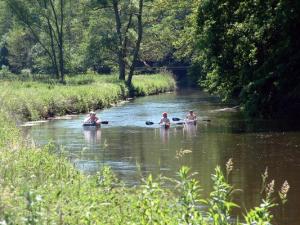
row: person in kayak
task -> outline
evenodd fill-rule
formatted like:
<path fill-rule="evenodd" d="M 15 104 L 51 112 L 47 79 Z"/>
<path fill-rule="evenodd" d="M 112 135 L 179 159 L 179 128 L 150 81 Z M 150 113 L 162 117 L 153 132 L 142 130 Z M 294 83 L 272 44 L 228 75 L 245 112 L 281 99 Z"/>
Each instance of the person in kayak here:
<path fill-rule="evenodd" d="M 89 116 L 84 120 L 84 124 L 92 124 L 99 125 L 101 124 L 101 120 L 97 117 L 95 112 L 93 111 L 92 110 L 89 114 Z"/>
<path fill-rule="evenodd" d="M 168 127 L 170 127 L 170 121 L 167 116 L 167 113 L 165 112 L 161 115 L 163 116 L 160 121 L 159 124 L 161 125 L 165 125 L 166 129 Z"/>
<path fill-rule="evenodd" d="M 192 111 L 194 110 L 190 110 L 188 114 L 186 116 L 186 122 L 189 123 L 196 123 L 197 119 L 197 117 L 195 113 Z"/>
<path fill-rule="evenodd" d="M 196 120 L 197 118 L 196 114 L 192 111 L 194 110 L 190 110 L 188 114 L 186 115 L 186 119 L 191 120 Z"/>

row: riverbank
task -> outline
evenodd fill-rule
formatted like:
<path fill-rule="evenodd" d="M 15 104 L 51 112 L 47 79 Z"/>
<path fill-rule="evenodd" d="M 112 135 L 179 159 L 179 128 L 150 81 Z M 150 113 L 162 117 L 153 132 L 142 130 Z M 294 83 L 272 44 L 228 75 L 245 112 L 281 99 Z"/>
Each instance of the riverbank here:
<path fill-rule="evenodd" d="M 31 121 L 69 114 L 85 113 L 92 109 L 95 110 L 104 108 L 116 103 L 129 97 L 129 91 L 124 82 L 118 80 L 117 75 L 98 75 L 89 74 L 65 78 L 67 83 L 66 86 L 48 81 L 47 82 L 8 80 L 0 82 L 0 105 L 11 115 L 19 120 Z M 133 80 L 133 92 L 134 96 L 141 96 L 160 93 L 168 91 L 173 91 L 176 87 L 176 83 L 170 74 L 156 74 L 154 75 L 143 75 L 135 76 Z"/>

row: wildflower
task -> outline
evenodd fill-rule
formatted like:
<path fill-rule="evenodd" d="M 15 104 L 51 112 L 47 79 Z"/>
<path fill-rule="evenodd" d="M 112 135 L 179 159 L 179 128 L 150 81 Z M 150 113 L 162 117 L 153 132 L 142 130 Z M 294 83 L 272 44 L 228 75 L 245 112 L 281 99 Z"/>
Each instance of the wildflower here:
<path fill-rule="evenodd" d="M 262 176 L 264 181 L 267 179 L 268 175 L 268 167 L 266 167 L 264 174 Z"/>
<path fill-rule="evenodd" d="M 267 199 L 268 198 L 273 194 L 271 193 L 275 193 L 274 192 L 275 181 L 273 180 L 267 185 L 266 190 Z"/>
<path fill-rule="evenodd" d="M 280 191 L 279 192 L 279 196 L 282 202 L 282 204 L 286 204 L 285 203 L 287 200 L 287 194 L 290 188 L 290 186 L 286 180 L 285 180 L 282 186 Z"/>
<path fill-rule="evenodd" d="M 262 194 L 266 188 L 266 181 L 268 177 L 268 167 L 266 167 L 264 174 L 260 175 L 262 176 L 262 187 L 260 193 Z"/>
<path fill-rule="evenodd" d="M 233 169 L 233 162 L 231 157 L 227 162 L 226 165 L 226 169 L 228 175 Z"/>

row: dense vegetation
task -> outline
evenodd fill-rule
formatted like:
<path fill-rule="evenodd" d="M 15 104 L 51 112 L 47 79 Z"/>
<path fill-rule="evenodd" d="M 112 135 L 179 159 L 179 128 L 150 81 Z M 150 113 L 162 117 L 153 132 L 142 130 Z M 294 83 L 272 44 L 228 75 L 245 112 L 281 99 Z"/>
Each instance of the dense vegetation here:
<path fill-rule="evenodd" d="M 299 63 L 300 57 L 300 41 L 297 28 L 300 24 L 300 2 L 295 0 L 258 1 L 254 0 L 246 1 L 221 1 L 209 0 L 200 2 L 197 17 L 197 29 L 199 52 L 195 59 L 202 72 L 201 84 L 206 87 L 212 92 L 222 95 L 225 99 L 234 97 L 238 97 L 245 107 L 246 111 L 252 115 L 262 115 L 266 116 L 288 114 L 296 115 L 300 107 L 300 67 Z"/>

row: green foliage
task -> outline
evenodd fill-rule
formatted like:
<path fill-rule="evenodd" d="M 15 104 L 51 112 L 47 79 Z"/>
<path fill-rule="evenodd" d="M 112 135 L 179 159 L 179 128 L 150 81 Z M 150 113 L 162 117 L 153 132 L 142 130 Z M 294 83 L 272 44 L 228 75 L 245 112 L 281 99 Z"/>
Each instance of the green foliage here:
<path fill-rule="evenodd" d="M 111 190 L 111 188 L 113 185 L 118 183 L 118 181 L 115 175 L 112 170 L 108 167 L 103 167 L 101 171 L 96 174 L 96 175 L 98 178 L 97 184 L 101 187 L 106 189 L 107 192 Z"/>
<path fill-rule="evenodd" d="M 189 174 L 190 169 L 187 167 L 183 166 L 180 170 L 178 174 L 179 175 L 179 179 L 178 183 L 180 196 L 179 197 L 180 212 L 181 214 L 180 220 L 180 224 L 206 224 L 206 223 L 199 209 L 200 204 L 206 204 L 207 202 L 203 199 L 201 199 L 199 194 L 200 188 L 198 183 L 199 182 L 192 178 L 192 175 Z"/>
<path fill-rule="evenodd" d="M 80 55 L 84 69 L 91 69 L 94 71 L 102 73 L 101 68 L 108 66 L 113 67 L 116 63 L 117 56 L 116 54 L 117 48 L 116 44 L 117 40 L 114 24 L 113 15 L 109 10 L 104 9 L 102 10 L 91 11 L 88 17 L 89 24 L 88 28 L 84 33 L 80 45 Z M 100 12 L 103 16 L 99 16 Z M 79 23 L 78 29 L 80 27 Z"/>
<path fill-rule="evenodd" d="M 60 78 L 61 82 L 64 82 L 65 65 L 64 42 L 65 44 L 64 34 L 66 30 L 65 26 L 65 22 L 68 21 L 69 15 L 66 9 L 66 2 L 63 0 L 57 1 L 49 0 L 41 1 L 5 0 L 6 4 L 14 16 L 17 22 L 30 36 L 41 49 L 51 63 L 51 69 L 50 73 L 55 74 L 57 78 Z M 20 38 L 26 41 L 29 38 L 24 38 Z M 33 44 L 26 47 L 32 48 Z"/>
<path fill-rule="evenodd" d="M 85 85 L 90 84 L 95 82 L 95 77 L 97 76 L 89 74 L 83 74 L 85 75 L 71 76 L 73 77 L 69 76 L 66 79 L 67 86 L 68 85 Z"/>
<path fill-rule="evenodd" d="M 6 36 L 5 38 L 4 36 L 2 40 L 0 40 L 0 70 L 3 66 L 7 66 L 9 65 L 8 58 L 8 48 L 6 40 Z"/>
<path fill-rule="evenodd" d="M 11 20 L 11 16 L 12 16 L 9 10 L 8 9 L 7 5 L 4 0 L 0 0 L 0 39 L 2 39 L 1 37 L 6 34 L 12 25 L 13 21 Z"/>
<path fill-rule="evenodd" d="M 2 107 L 0 109 L 0 124 L 1 122 L 0 131 L 0 152 L 2 147 L 9 147 L 13 149 L 14 149 L 18 146 L 20 135 L 19 137 L 19 132 L 15 127 L 15 125 L 11 126 L 12 122 L 11 119 L 7 113 L 7 111 L 6 113 Z M 2 99 L 0 99 L 0 106 L 2 103 Z"/>
<path fill-rule="evenodd" d="M 255 208 L 250 210 L 245 217 L 245 221 L 249 224 L 270 225 L 273 217 L 271 213 L 270 214 L 271 207 L 272 209 L 275 205 L 270 202 L 270 200 L 263 200 L 259 207 L 255 207 Z"/>
<path fill-rule="evenodd" d="M 32 55 L 31 48 L 34 43 L 33 37 L 31 36 L 29 32 L 24 31 L 21 27 L 14 27 L 14 29 L 11 29 L 7 35 L 7 49 L 9 49 L 8 54 L 8 61 L 11 71 L 15 73 L 20 73 L 22 69 L 27 68 L 32 69 Z"/>
<path fill-rule="evenodd" d="M 283 0 L 271 1 L 230 1 L 209 0 L 200 2 L 198 9 L 197 24 L 198 34 L 196 38 L 198 42 L 198 55 L 193 59 L 195 64 L 201 67 L 199 71 L 193 71 L 197 73 L 201 83 L 208 91 L 221 95 L 225 101 L 234 98 L 238 98 L 248 114 L 252 116 L 262 115 L 266 117 L 286 113 L 293 114 L 299 106 L 300 97 L 299 93 L 299 66 L 297 62 L 299 58 L 299 38 L 294 28 L 299 25 L 300 5 L 297 1 L 287 1 Z"/>
<path fill-rule="evenodd" d="M 184 1 L 168 0 L 155 0 L 151 6 L 145 12 L 145 22 L 144 37 L 141 49 L 141 55 L 142 59 L 147 61 L 162 62 L 166 60 L 179 60 L 183 59 L 189 62 L 193 53 L 196 30 L 194 24 L 194 17 L 197 15 L 196 12 L 199 0 Z M 171 61 L 166 63 L 172 63 Z"/>
<path fill-rule="evenodd" d="M 153 175 L 149 175 L 147 179 L 143 180 L 144 184 L 141 186 L 141 190 L 138 190 L 139 196 L 138 194 L 138 199 L 136 203 L 136 207 L 140 216 L 140 224 L 159 224 L 162 222 L 166 224 L 172 221 L 168 216 L 170 216 L 171 211 L 168 206 L 168 203 L 171 204 L 172 200 L 170 202 L 163 199 L 167 199 L 171 196 L 168 196 L 168 192 L 164 190 L 159 182 L 155 182 L 152 176 Z"/>
<path fill-rule="evenodd" d="M 210 195 L 211 198 L 208 203 L 210 207 L 209 211 L 209 215 L 212 219 L 215 225 L 227 225 L 231 224 L 230 220 L 231 220 L 230 216 L 231 208 L 239 206 L 234 203 L 230 201 L 231 191 L 232 193 L 233 189 L 225 180 L 225 178 L 219 166 L 215 169 L 215 173 L 216 174 L 212 175 L 213 185 L 214 192 L 213 190 Z"/>
<path fill-rule="evenodd" d="M 15 75 L 11 73 L 7 66 L 2 65 L 1 69 L 0 70 L 0 79 L 4 80 L 5 79 L 9 79 L 13 78 L 17 79 L 17 75 L 16 77 Z"/>

